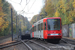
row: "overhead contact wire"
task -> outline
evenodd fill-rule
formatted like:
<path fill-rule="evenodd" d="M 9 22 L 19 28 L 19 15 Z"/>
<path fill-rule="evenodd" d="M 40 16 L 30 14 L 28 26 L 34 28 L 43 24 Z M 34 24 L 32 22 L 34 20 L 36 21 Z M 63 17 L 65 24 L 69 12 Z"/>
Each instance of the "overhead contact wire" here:
<path fill-rule="evenodd" d="M 28 11 L 29 12 L 36 0 L 35 0 L 32 5 Z"/>

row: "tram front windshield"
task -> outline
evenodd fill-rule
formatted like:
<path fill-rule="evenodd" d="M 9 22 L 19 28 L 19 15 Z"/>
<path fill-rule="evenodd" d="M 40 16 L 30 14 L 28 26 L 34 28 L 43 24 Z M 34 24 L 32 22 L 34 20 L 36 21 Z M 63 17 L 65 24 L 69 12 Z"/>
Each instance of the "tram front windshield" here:
<path fill-rule="evenodd" d="M 60 30 L 60 19 L 49 19 L 47 20 L 48 26 L 48 30 Z"/>

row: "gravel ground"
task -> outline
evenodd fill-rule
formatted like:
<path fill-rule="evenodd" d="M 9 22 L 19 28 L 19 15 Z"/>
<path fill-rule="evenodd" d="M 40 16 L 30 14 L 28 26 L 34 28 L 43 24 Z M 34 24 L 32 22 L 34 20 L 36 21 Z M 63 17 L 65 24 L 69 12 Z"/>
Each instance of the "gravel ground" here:
<path fill-rule="evenodd" d="M 10 36 L 6 36 L 4 37 L 0 37 L 0 45 L 7 43 L 12 42 L 11 37 Z"/>
<path fill-rule="evenodd" d="M 28 48 L 22 43 L 14 46 L 12 46 L 7 48 L 1 49 L 0 50 L 28 50 Z"/>
<path fill-rule="evenodd" d="M 16 45 L 5 48 L 1 49 L 0 50 L 28 50 L 28 48 L 22 43 L 17 45 Z M 3 45 L 4 44 L 13 42 L 11 36 L 2 36 L 4 37 L 0 37 L 0 45 Z"/>

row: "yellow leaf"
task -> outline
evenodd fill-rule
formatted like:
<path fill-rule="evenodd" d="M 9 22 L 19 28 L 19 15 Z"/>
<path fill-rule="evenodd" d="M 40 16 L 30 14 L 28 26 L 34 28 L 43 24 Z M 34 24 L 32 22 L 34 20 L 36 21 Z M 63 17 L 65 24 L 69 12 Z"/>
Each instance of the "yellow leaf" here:
<path fill-rule="evenodd" d="M 60 16 L 59 15 L 58 11 L 56 11 L 55 14 L 56 17 Z"/>

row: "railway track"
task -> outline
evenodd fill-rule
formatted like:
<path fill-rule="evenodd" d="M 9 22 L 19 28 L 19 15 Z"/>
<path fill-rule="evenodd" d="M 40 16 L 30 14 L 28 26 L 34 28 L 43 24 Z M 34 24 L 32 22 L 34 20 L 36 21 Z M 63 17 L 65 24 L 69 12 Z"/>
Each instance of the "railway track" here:
<path fill-rule="evenodd" d="M 58 43 L 56 44 L 45 41 L 36 39 L 33 39 L 33 41 L 35 41 L 51 49 L 52 50 L 54 50 L 56 47 L 56 50 L 75 50 L 75 45 L 74 45 L 62 40 Z"/>
<path fill-rule="evenodd" d="M 75 40 L 68 39 L 64 38 L 61 39 L 61 40 L 66 43 L 69 43 L 75 45 Z"/>
<path fill-rule="evenodd" d="M 60 43 L 58 44 L 60 45 L 69 46 L 75 50 L 75 41 L 67 39 L 65 40 L 66 39 L 61 39 Z"/>
<path fill-rule="evenodd" d="M 23 50 L 23 49 L 26 50 L 75 50 L 75 45 L 74 44 L 70 44 L 73 42 L 69 43 L 71 42 L 69 40 L 68 42 L 63 39 L 61 39 L 60 43 L 56 44 L 48 42 L 43 40 L 37 39 L 33 39 L 29 40 L 23 40 L 10 43 L 2 45 L 0 45 L 0 49 L 9 48 L 7 47 L 16 46 L 16 44 L 19 48 L 19 46 L 23 46 L 21 47 L 22 49 Z M 17 45 L 18 43 L 19 45 Z M 21 43 L 22 44 L 20 44 L 20 43 Z M 16 49 L 17 49 L 17 48 L 16 47 Z M 25 48 L 26 49 L 24 49 L 24 48 Z"/>
<path fill-rule="evenodd" d="M 25 41 L 21 40 L 21 41 L 29 50 L 33 50 L 32 49 Z"/>
<path fill-rule="evenodd" d="M 23 41 L 22 41 L 24 45 L 28 47 L 29 50 L 49 50 L 51 49 L 47 47 L 34 41 L 30 40 L 26 41 L 27 42 Z"/>
<path fill-rule="evenodd" d="M 7 43 L 7 44 L 0 45 L 0 49 L 6 48 L 12 46 L 22 43 L 20 41 L 16 41 L 16 42 Z"/>

